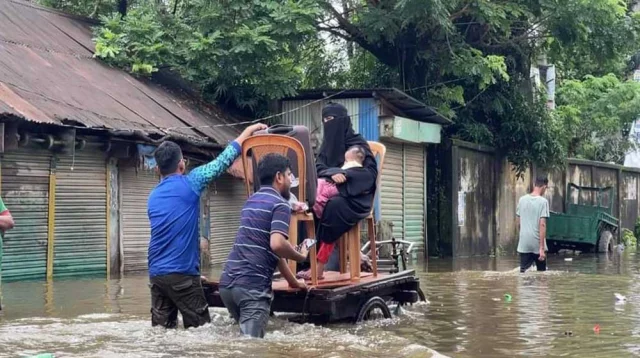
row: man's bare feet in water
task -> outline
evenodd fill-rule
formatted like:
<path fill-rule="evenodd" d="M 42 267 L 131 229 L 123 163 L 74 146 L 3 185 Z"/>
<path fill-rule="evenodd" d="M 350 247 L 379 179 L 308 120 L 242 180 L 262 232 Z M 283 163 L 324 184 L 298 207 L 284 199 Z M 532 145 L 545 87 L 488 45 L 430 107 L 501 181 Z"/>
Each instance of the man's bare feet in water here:
<path fill-rule="evenodd" d="M 297 277 L 300 278 L 307 280 L 311 280 L 311 269 L 307 269 L 309 270 L 302 271 L 297 274 Z M 323 274 L 324 272 L 324 264 L 319 262 L 317 264 L 317 274 L 318 280 L 322 280 L 324 278 Z"/>

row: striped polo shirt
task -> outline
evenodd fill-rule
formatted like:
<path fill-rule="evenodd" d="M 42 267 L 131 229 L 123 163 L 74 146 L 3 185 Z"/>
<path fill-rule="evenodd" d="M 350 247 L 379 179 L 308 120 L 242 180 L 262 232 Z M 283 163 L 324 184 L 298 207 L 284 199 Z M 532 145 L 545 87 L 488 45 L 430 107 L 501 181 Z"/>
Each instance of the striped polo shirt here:
<path fill-rule="evenodd" d="M 224 268 L 220 281 L 220 288 L 240 287 L 264 291 L 271 288 L 273 274 L 277 265 L 279 258 L 272 250 L 270 246 L 270 237 L 272 233 L 280 233 L 288 239 L 289 225 L 291 214 L 290 204 L 274 188 L 265 186 L 249 198 L 242 209 L 239 229 L 234 244 Z"/>

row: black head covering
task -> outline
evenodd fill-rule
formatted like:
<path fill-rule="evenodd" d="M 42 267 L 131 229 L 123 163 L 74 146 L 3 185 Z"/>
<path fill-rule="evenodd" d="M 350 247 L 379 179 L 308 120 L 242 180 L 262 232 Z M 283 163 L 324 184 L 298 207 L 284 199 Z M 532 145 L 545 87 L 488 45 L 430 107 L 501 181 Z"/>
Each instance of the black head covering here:
<path fill-rule="evenodd" d="M 344 163 L 344 154 L 347 149 L 355 145 L 362 147 L 365 150 L 366 156 L 374 157 L 366 141 L 361 135 L 355 133 L 352 126 L 351 119 L 345 106 L 338 103 L 331 103 L 326 104 L 322 111 L 324 138 L 318 154 L 317 163 L 329 168 L 341 167 Z M 323 119 L 333 115 L 333 120 L 325 122 Z"/>

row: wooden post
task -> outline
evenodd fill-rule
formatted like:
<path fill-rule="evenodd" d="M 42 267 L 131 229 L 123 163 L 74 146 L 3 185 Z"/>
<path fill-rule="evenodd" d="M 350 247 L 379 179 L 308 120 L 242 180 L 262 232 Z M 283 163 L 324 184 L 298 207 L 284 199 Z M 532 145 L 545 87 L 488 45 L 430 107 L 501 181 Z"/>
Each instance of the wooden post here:
<path fill-rule="evenodd" d="M 56 209 L 55 211 L 56 173 L 56 159 L 54 156 L 51 161 L 49 182 L 48 205 L 48 223 L 47 246 L 47 262 L 46 275 L 47 279 L 51 279 L 53 275 L 55 241 L 55 217 Z"/>
<path fill-rule="evenodd" d="M 318 285 L 317 268 L 317 249 L 318 243 L 311 247 L 309 259 L 311 264 L 310 266 L 312 286 L 315 287 Z M 311 238 L 315 236 L 315 227 L 314 222 L 312 219 L 305 222 L 305 225 L 307 234 L 306 238 Z"/>
<path fill-rule="evenodd" d="M 348 248 L 347 250 L 348 240 L 348 236 L 345 232 L 339 240 L 339 255 L 340 269 L 340 273 L 343 274 L 347 272 L 347 256 Z"/>
<path fill-rule="evenodd" d="M 106 180 L 107 190 L 107 272 L 107 278 L 111 278 L 111 274 L 121 274 L 120 265 L 120 239 L 119 196 L 118 174 L 117 159 L 112 158 L 107 161 L 107 176 Z"/>
<path fill-rule="evenodd" d="M 298 239 L 298 225 L 299 221 L 297 216 L 298 215 L 294 213 L 291 217 L 289 229 L 289 241 L 292 246 L 296 247 Z M 296 274 L 297 264 L 296 260 L 289 260 L 288 265 L 290 269 L 294 275 Z"/>
<path fill-rule="evenodd" d="M 360 279 L 360 236 L 360 222 L 347 233 L 348 237 L 349 249 L 350 273 L 351 279 L 352 281 Z"/>
<path fill-rule="evenodd" d="M 377 255 L 376 239 L 376 235 L 374 218 L 366 219 L 367 231 L 369 239 L 370 247 L 371 262 L 372 266 L 373 276 L 376 277 L 378 276 Z"/>

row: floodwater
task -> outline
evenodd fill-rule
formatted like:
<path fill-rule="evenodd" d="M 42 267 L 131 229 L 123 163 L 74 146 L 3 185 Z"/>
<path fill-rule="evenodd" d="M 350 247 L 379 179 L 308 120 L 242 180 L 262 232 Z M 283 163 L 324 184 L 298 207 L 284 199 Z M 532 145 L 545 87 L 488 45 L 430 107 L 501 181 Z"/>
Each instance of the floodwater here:
<path fill-rule="evenodd" d="M 517 258 L 436 259 L 414 265 L 429 302 L 406 308 L 398 317 L 356 325 L 341 324 L 321 327 L 291 323 L 281 316 L 271 320 L 265 340 L 243 339 L 223 309 L 212 309 L 213 324 L 193 330 L 151 328 L 149 320 L 149 294 L 145 274 L 107 281 L 103 278 L 64 281 L 3 283 L 4 311 L 0 319 L 0 357 L 20 357 L 51 352 L 57 357 L 367 357 L 514 357 L 518 356 L 561 357 L 640 357 L 640 253 L 626 252 L 621 255 L 584 255 L 572 257 L 572 262 L 560 256 L 551 256 L 547 273 L 529 272 L 521 276 L 516 270 Z M 615 293 L 626 296 L 626 301 L 617 301 Z"/>

